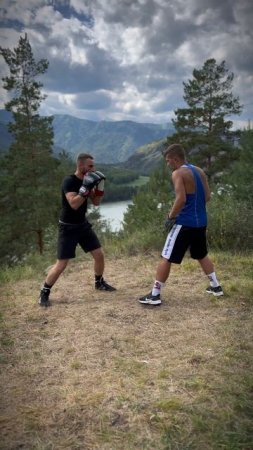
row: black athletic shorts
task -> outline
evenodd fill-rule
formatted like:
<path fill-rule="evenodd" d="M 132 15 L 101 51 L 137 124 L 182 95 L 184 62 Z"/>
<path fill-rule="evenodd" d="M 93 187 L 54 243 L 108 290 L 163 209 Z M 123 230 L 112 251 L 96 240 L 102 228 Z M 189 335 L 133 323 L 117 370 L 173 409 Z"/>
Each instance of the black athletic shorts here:
<path fill-rule="evenodd" d="M 90 252 L 101 247 L 100 242 L 96 234 L 92 229 L 92 225 L 88 222 L 86 222 L 82 224 L 67 224 L 59 223 L 58 241 L 57 256 L 58 259 L 66 259 L 75 258 L 76 254 L 75 253 L 78 243 L 85 252 Z"/>
<path fill-rule="evenodd" d="M 167 237 L 161 256 L 165 258 L 172 263 L 180 264 L 187 250 L 189 249 L 191 257 L 196 260 L 203 259 L 207 254 L 206 231 L 206 227 L 202 227 L 198 228 L 188 227 L 181 225 L 174 225 Z"/>

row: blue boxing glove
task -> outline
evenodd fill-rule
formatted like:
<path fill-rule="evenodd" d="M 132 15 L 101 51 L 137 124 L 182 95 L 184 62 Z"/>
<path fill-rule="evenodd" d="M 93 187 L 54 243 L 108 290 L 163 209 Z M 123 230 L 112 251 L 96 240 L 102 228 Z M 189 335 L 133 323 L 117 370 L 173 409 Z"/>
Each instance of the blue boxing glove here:
<path fill-rule="evenodd" d="M 89 172 L 84 176 L 83 180 L 82 185 L 79 190 L 79 195 L 83 197 L 88 197 L 90 193 L 90 192 L 94 187 L 98 185 L 98 184 L 101 180 L 101 176 L 99 175 L 95 172 Z"/>

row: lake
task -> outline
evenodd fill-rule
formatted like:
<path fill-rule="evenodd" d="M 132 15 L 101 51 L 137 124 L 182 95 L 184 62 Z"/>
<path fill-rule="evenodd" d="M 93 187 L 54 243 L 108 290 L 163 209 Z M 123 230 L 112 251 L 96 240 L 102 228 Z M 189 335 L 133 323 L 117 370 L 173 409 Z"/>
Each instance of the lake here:
<path fill-rule="evenodd" d="M 128 205 L 132 204 L 132 200 L 129 200 L 125 201 L 119 201 L 106 203 L 102 203 L 98 208 L 102 219 L 107 220 L 107 221 L 110 225 L 111 230 L 117 232 L 115 231 L 119 231 L 122 227 L 122 223 L 124 214 L 126 212 Z"/>

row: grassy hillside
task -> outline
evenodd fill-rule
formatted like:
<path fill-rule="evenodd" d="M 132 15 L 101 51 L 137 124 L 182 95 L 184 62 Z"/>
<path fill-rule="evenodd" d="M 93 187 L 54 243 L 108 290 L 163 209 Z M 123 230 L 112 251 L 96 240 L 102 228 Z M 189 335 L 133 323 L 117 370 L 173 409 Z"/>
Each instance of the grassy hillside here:
<path fill-rule="evenodd" d="M 172 134 L 174 129 L 171 124 L 161 124 L 139 123 L 131 121 L 106 121 L 94 122 L 76 118 L 71 116 L 56 115 L 54 118 L 54 143 L 65 150 L 74 155 L 81 151 L 87 150 L 93 154 L 98 162 L 105 163 L 117 163 L 126 161 L 135 151 L 139 147 Z"/>
<path fill-rule="evenodd" d="M 150 290 L 153 279 L 155 267 L 159 257 L 158 253 L 127 257 L 110 253 L 106 265 L 106 279 L 118 288 L 114 293 L 98 293 L 93 286 L 93 271 L 90 256 L 80 256 L 71 264 L 52 291 L 52 308 L 44 310 L 37 305 L 38 292 L 45 273 L 35 273 L 35 263 L 16 270 L 3 272 L 1 278 L 1 405 L 1 449 L 6 450 L 22 448 L 32 450 L 66 449 L 95 450 L 240 450 L 253 449 L 252 430 L 252 344 L 253 340 L 252 313 L 252 256 L 224 254 L 212 254 L 226 296 L 216 299 L 205 293 L 207 282 L 196 263 L 187 258 L 181 266 L 174 266 L 169 281 L 163 289 L 163 303 L 161 307 L 141 306 L 136 299 Z"/>
<path fill-rule="evenodd" d="M 162 151 L 166 143 L 166 139 L 161 139 L 163 140 L 156 141 L 146 145 L 139 147 L 133 155 L 129 157 L 129 159 L 124 163 L 124 167 L 128 169 L 137 170 L 143 174 L 148 175 L 155 169 L 160 165 L 163 159 L 162 155 Z"/>
<path fill-rule="evenodd" d="M 82 119 L 68 115 L 55 115 L 53 120 L 54 138 L 54 153 L 58 154 L 60 149 L 67 152 L 75 159 L 77 154 L 82 151 L 87 151 L 93 154 L 97 162 L 110 164 L 124 162 L 141 146 L 166 137 L 174 133 L 174 128 L 171 123 L 158 124 L 146 123 L 141 123 L 130 121 L 98 121 L 98 122 Z M 7 124 L 12 118 L 11 114 L 4 110 L 0 110 L 0 126 L 2 137 L 2 150 L 7 151 L 11 142 L 11 136 L 8 132 L 7 128 Z"/>

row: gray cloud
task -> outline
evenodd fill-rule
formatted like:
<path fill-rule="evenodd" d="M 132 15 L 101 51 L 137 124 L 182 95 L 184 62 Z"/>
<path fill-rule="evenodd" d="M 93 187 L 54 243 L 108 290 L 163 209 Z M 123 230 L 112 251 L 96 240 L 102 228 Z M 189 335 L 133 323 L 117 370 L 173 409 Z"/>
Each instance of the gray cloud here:
<path fill-rule="evenodd" d="M 56 91 L 70 94 L 100 90 L 110 90 L 119 87 L 122 83 L 122 70 L 111 60 L 107 56 L 103 51 L 98 49 L 90 55 L 90 51 L 87 52 L 87 57 L 88 63 L 84 64 L 76 62 L 73 65 L 69 64 L 68 58 L 63 59 L 60 54 L 53 57 L 46 75 L 43 75 L 44 85 L 49 91 Z M 58 74 L 62 74 L 61 78 Z"/>
<path fill-rule="evenodd" d="M 219 64 L 224 59 L 229 69 L 235 73 L 234 87 L 235 93 L 246 106 L 240 120 L 252 119 L 253 107 L 252 103 L 253 89 L 253 60 L 252 51 L 253 33 L 252 29 L 253 5 L 251 0 L 223 0 L 174 0 L 80 0 L 2 0 L 0 9 L 2 20 L 0 31 L 1 46 L 14 48 L 17 44 L 20 33 L 27 32 L 35 57 L 49 59 L 49 71 L 41 79 L 48 97 L 43 106 L 44 113 L 55 113 L 59 112 L 96 120 L 113 120 L 124 119 L 161 122 L 170 120 L 175 109 L 183 104 L 183 82 L 191 78 L 193 69 L 202 67 L 206 59 L 215 58 Z M 6 92 L 0 93 L 2 101 L 6 101 Z M 0 70 L 6 71 L 3 61 L 0 61 Z"/>

